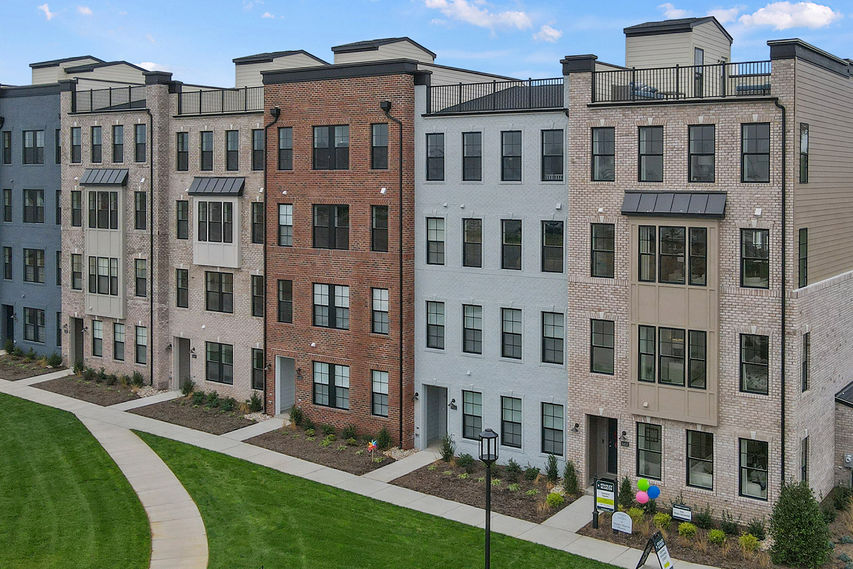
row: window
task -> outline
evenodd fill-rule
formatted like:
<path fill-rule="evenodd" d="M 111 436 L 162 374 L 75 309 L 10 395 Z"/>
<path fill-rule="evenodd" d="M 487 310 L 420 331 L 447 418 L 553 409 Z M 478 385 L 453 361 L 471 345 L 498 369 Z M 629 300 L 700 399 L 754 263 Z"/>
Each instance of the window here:
<path fill-rule="evenodd" d="M 601 127 L 599 128 L 592 128 L 592 160 L 591 164 L 592 174 L 592 181 L 614 181 L 615 177 L 615 127 Z"/>
<path fill-rule="evenodd" d="M 769 288 L 769 258 L 770 254 L 769 243 L 769 229 L 741 229 L 741 286 L 749 288 Z"/>
<path fill-rule="evenodd" d="M 12 248 L 4 245 L 3 250 L 3 278 L 10 281 L 13 277 L 13 269 Z"/>
<path fill-rule="evenodd" d="M 229 243 L 233 243 L 233 204 L 230 202 L 200 201 L 198 211 L 198 233 L 197 240 L 202 242 Z"/>
<path fill-rule="evenodd" d="M 62 340 L 62 312 L 56 312 L 55 324 L 56 342 L 56 346 L 61 348 Z"/>
<path fill-rule="evenodd" d="M 639 133 L 638 148 L 639 152 L 638 169 L 638 181 L 643 182 L 663 182 L 663 126 L 649 126 L 647 127 L 639 127 Z"/>
<path fill-rule="evenodd" d="M 659 283 L 676 284 L 685 284 L 685 244 L 686 232 L 684 227 L 663 227 L 659 227 L 660 249 L 659 278 Z"/>
<path fill-rule="evenodd" d="M 563 272 L 563 221 L 542 221 L 542 257 L 541 264 L 543 272 Z"/>
<path fill-rule="evenodd" d="M 252 348 L 252 389 L 257 390 L 264 390 L 265 386 L 265 372 L 264 353 L 262 349 L 258 349 Z"/>
<path fill-rule="evenodd" d="M 71 127 L 71 163 L 82 163 L 82 134 L 81 127 Z"/>
<path fill-rule="evenodd" d="M 809 389 L 810 377 L 810 332 L 803 333 L 802 342 L 801 371 L 801 386 L 803 393 Z"/>
<path fill-rule="evenodd" d="M 445 306 L 443 302 L 431 301 L 426 301 L 427 319 L 426 342 L 427 348 L 444 349 L 445 313 Z"/>
<path fill-rule="evenodd" d="M 804 287 L 808 285 L 808 228 L 801 228 L 798 232 L 798 287 Z"/>
<path fill-rule="evenodd" d="M 62 266 L 61 255 L 61 251 L 56 251 L 55 256 L 56 254 L 55 263 L 55 283 L 57 286 L 61 286 L 62 282 L 61 276 L 62 272 L 61 270 Z"/>
<path fill-rule="evenodd" d="M 251 202 L 251 243 L 263 243 L 264 239 L 264 213 L 263 202 Z"/>
<path fill-rule="evenodd" d="M 23 223 L 44 223 L 44 190 L 28 189 L 23 189 L 23 196 L 24 200 L 23 219 Z"/>
<path fill-rule="evenodd" d="M 706 332 L 690 330 L 688 333 L 688 384 L 689 388 L 705 389 L 707 379 Z"/>
<path fill-rule="evenodd" d="M 230 273 L 210 272 L 206 272 L 206 310 L 218 312 L 233 313 L 233 275 Z"/>
<path fill-rule="evenodd" d="M 462 136 L 463 155 L 462 156 L 462 177 L 463 181 L 478 181 L 482 180 L 482 132 L 464 132 Z"/>
<path fill-rule="evenodd" d="M 92 323 L 92 356 L 103 357 L 103 321 L 93 320 Z"/>
<path fill-rule="evenodd" d="M 90 135 L 91 139 L 91 153 L 90 158 L 93 163 L 102 163 L 102 126 L 92 126 Z"/>
<path fill-rule="evenodd" d="M 481 354 L 482 352 L 482 306 L 474 305 L 463 305 L 463 352 Z"/>
<path fill-rule="evenodd" d="M 314 404 L 342 409 L 349 409 L 349 390 L 350 368 L 346 366 L 313 361 L 313 375 L 314 389 L 313 400 Z"/>
<path fill-rule="evenodd" d="M 3 189 L 3 222 L 12 222 L 12 215 L 13 210 L 12 199 L 12 189 Z"/>
<path fill-rule="evenodd" d="M 470 267 L 482 267 L 482 219 L 463 219 L 463 266 Z"/>
<path fill-rule="evenodd" d="M 277 280 L 278 300 L 278 304 L 277 319 L 279 322 L 292 323 L 293 315 L 293 305 L 292 280 Z"/>
<path fill-rule="evenodd" d="M 501 397 L 501 442 L 502 446 L 517 448 L 521 448 L 522 444 L 522 400 L 519 398 L 507 397 Z"/>
<path fill-rule="evenodd" d="M 656 330 L 654 326 L 638 325 L 638 380 L 641 381 L 654 383 L 656 380 Z"/>
<path fill-rule="evenodd" d="M 800 123 L 800 149 L 799 172 L 799 182 L 804 184 L 808 182 L 808 172 L 809 164 L 808 160 L 809 156 L 809 125 L 806 123 Z"/>
<path fill-rule="evenodd" d="M 45 283 L 45 263 L 44 250 L 23 248 L 24 266 L 24 282 Z"/>
<path fill-rule="evenodd" d="M 61 143 L 61 129 L 55 129 L 55 164 L 61 164 L 62 160 Z"/>
<path fill-rule="evenodd" d="M 318 170 L 344 170 L 349 168 L 349 125 L 337 125 L 335 126 L 314 126 L 313 131 L 313 169 Z"/>
<path fill-rule="evenodd" d="M 542 181 L 563 181 L 563 130 L 542 130 L 542 164 L 541 177 Z"/>
<path fill-rule="evenodd" d="M 72 227 L 82 227 L 82 193 L 79 191 L 71 191 L 71 223 Z"/>
<path fill-rule="evenodd" d="M 89 215 L 89 220 L 88 227 L 94 229 L 118 229 L 118 193 L 114 191 L 88 191 Z"/>
<path fill-rule="evenodd" d="M 469 391 L 463 391 L 463 438 L 477 440 L 479 440 L 482 429 L 482 393 Z"/>
<path fill-rule="evenodd" d="M 293 170 L 293 160 L 292 127 L 278 127 L 278 170 Z"/>
<path fill-rule="evenodd" d="M 542 312 L 542 362 L 548 363 L 563 364 L 564 352 L 564 317 L 562 313 L 546 312 Z"/>
<path fill-rule="evenodd" d="M 687 430 L 687 485 L 712 490 L 713 488 L 713 434 L 705 432 Z"/>
<path fill-rule="evenodd" d="M 212 382 L 221 383 L 230 385 L 233 384 L 233 345 L 225 344 L 214 342 L 206 342 L 206 368 L 205 379 Z"/>
<path fill-rule="evenodd" d="M 62 201 L 61 194 L 61 190 L 55 190 L 55 225 L 61 225 L 61 207 Z"/>
<path fill-rule="evenodd" d="M 659 383 L 678 386 L 684 386 L 685 368 L 685 330 L 660 327 L 658 331 L 659 347 Z"/>
<path fill-rule="evenodd" d="M 638 280 L 642 282 L 654 282 L 656 275 L 656 256 L 657 252 L 656 245 L 656 228 L 653 226 L 639 226 L 639 261 Z"/>
<path fill-rule="evenodd" d="M 239 167 L 239 131 L 233 130 L 228 130 L 225 134 L 225 153 L 226 171 L 236 171 Z"/>
<path fill-rule="evenodd" d="M 542 403 L 542 452 L 562 456 L 563 454 L 563 406 L 550 403 Z"/>
<path fill-rule="evenodd" d="M 740 472 L 739 483 L 739 494 L 743 496 L 766 500 L 767 496 L 768 476 L 768 442 L 745 439 L 739 439 L 740 456 L 739 465 Z"/>
<path fill-rule="evenodd" d="M 507 358 L 522 359 L 522 311 L 518 309 L 501 308 L 502 320 L 501 355 Z"/>
<path fill-rule="evenodd" d="M 176 171 L 188 171 L 189 146 L 189 132 L 178 132 L 176 135 Z"/>
<path fill-rule="evenodd" d="M 214 144 L 213 133 L 212 131 L 202 131 L 200 134 L 200 170 L 205 171 L 213 171 L 213 148 Z"/>
<path fill-rule="evenodd" d="M 503 131 L 501 134 L 501 181 L 521 181 L 522 177 L 522 135 L 521 131 Z"/>
<path fill-rule="evenodd" d="M 426 171 L 426 180 L 431 181 L 440 181 L 444 180 L 444 133 L 428 133 L 426 136 L 426 152 L 427 156 Z"/>
<path fill-rule="evenodd" d="M 135 223 L 135 229 L 140 230 L 146 229 L 147 219 L 146 195 L 145 192 L 134 192 L 135 217 L 134 215 Z"/>
<path fill-rule="evenodd" d="M 661 480 L 662 456 L 662 426 L 646 423 L 637 423 L 637 476 L 651 478 L 657 480 Z"/>
<path fill-rule="evenodd" d="M 371 206 L 371 250 L 379 252 L 388 252 L 388 206 Z"/>
<path fill-rule="evenodd" d="M 372 403 L 372 414 L 377 416 L 388 417 L 388 380 L 389 374 L 385 371 L 372 370 L 372 391 L 371 395 Z"/>
<path fill-rule="evenodd" d="M 118 296 L 118 258 L 113 258 L 99 257 L 89 256 L 89 283 L 88 292 L 92 294 L 101 294 L 113 296 Z"/>
<path fill-rule="evenodd" d="M 134 157 L 136 162 L 146 162 L 147 145 L 146 138 L 146 124 L 136 124 L 134 127 L 134 132 L 135 148 Z"/>
<path fill-rule="evenodd" d="M 313 218 L 314 223 L 313 231 L 314 248 L 337 249 L 349 249 L 349 205 L 314 205 Z"/>
<path fill-rule="evenodd" d="M 252 316 L 260 317 L 264 317 L 264 305 L 265 289 L 264 276 L 260 275 L 251 275 L 251 310 Z"/>
<path fill-rule="evenodd" d="M 265 165 L 265 134 L 264 130 L 258 129 L 252 129 L 252 170 L 259 171 L 263 170 Z"/>
<path fill-rule="evenodd" d="M 371 169 L 388 169 L 388 123 L 371 124 Z"/>
<path fill-rule="evenodd" d="M 696 286 L 705 286 L 707 283 L 707 229 L 703 227 L 691 227 L 689 230 L 689 284 Z"/>
<path fill-rule="evenodd" d="M 112 130 L 112 163 L 123 163 L 124 134 L 123 125 L 113 125 Z"/>
<path fill-rule="evenodd" d="M 615 224 L 608 224 L 595 223 L 591 225 L 591 274 L 593 277 L 614 278 L 615 238 Z"/>
<path fill-rule="evenodd" d="M 292 212 L 293 208 L 292 204 L 279 204 L 278 209 L 278 244 L 281 246 L 293 246 L 293 229 Z"/>
<path fill-rule="evenodd" d="M 71 288 L 74 290 L 82 290 L 82 254 L 71 254 Z"/>
<path fill-rule="evenodd" d="M 741 182 L 770 182 L 770 131 L 768 123 L 758 123 L 756 124 L 742 124 L 741 177 Z"/>
<path fill-rule="evenodd" d="M 808 483 L 809 461 L 809 437 L 807 436 L 801 440 L 801 481 Z"/>
<path fill-rule="evenodd" d="M 25 131 L 22 132 L 23 140 L 23 164 L 44 164 L 44 130 L 39 130 Z M 93 159 L 93 162 L 100 162 L 100 157 L 97 161 Z"/>
<path fill-rule="evenodd" d="M 45 321 L 44 310 L 34 308 L 24 307 L 24 339 L 33 342 L 44 343 L 45 339 Z"/>
<path fill-rule="evenodd" d="M 313 287 L 313 322 L 315 326 L 348 330 L 349 328 L 349 286 L 323 284 L 315 283 Z"/>
<path fill-rule="evenodd" d="M 591 319 L 591 352 L 590 356 L 591 372 L 613 375 L 614 367 L 615 323 L 612 321 Z"/>
<path fill-rule="evenodd" d="M 3 164 L 11 164 L 12 152 L 12 139 L 10 131 L 2 131 L 2 142 Z"/>
<path fill-rule="evenodd" d="M 502 232 L 502 246 L 501 251 L 502 269 L 521 270 L 522 241 L 522 220 L 501 220 Z"/>
<path fill-rule="evenodd" d="M 379 334 L 389 334 L 389 293 L 388 289 L 372 288 L 372 327 L 371 332 Z"/>
<path fill-rule="evenodd" d="M 140 297 L 146 297 L 147 279 L 147 268 L 145 259 L 135 259 L 135 296 Z"/>
<path fill-rule="evenodd" d="M 188 206 L 189 202 L 186 200 L 176 200 L 176 231 L 178 239 L 188 239 Z"/>
<path fill-rule="evenodd" d="M 180 308 L 188 308 L 188 294 L 189 284 L 188 269 L 176 269 L 176 306 Z"/>
<path fill-rule="evenodd" d="M 444 265 L 445 239 L 445 220 L 442 218 L 434 218 L 426 217 L 427 229 L 427 256 L 426 260 L 427 264 L 431 264 Z"/>
<path fill-rule="evenodd" d="M 689 141 L 688 170 L 688 182 L 704 182 L 711 183 L 715 181 L 715 125 L 692 125 L 688 127 Z"/>
<path fill-rule="evenodd" d="M 746 334 L 740 334 L 740 391 L 745 392 L 763 394 L 768 394 L 769 371 L 769 336 Z"/>

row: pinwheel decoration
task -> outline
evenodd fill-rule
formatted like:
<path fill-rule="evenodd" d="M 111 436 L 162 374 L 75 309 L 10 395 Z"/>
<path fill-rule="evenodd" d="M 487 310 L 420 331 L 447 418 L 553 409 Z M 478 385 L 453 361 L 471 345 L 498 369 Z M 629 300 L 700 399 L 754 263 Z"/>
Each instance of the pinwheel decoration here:
<path fill-rule="evenodd" d="M 653 500 L 659 497 L 661 492 L 659 487 L 650 483 L 648 479 L 644 478 L 640 478 L 637 483 L 638 490 L 635 496 L 636 500 L 639 504 L 646 504 L 649 500 Z"/>
<path fill-rule="evenodd" d="M 371 458 L 371 460 L 373 460 L 374 454 L 377 449 L 378 449 L 378 445 L 376 440 L 372 440 L 368 442 L 368 444 L 367 448 Z"/>

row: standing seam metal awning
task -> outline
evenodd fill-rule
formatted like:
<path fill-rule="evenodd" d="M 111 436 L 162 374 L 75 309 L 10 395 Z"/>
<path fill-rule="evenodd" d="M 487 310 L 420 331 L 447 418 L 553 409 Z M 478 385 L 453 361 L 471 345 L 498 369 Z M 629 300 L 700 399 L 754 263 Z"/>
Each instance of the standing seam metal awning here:
<path fill-rule="evenodd" d="M 82 177 L 79 182 L 80 185 L 126 185 L 128 174 L 128 169 L 86 169 Z"/>
<path fill-rule="evenodd" d="M 195 177 L 188 191 L 189 195 L 207 195 L 230 196 L 237 196 L 242 195 L 245 183 L 245 177 Z"/>
<path fill-rule="evenodd" d="M 621 212 L 623 215 L 646 216 L 706 217 L 721 218 L 725 217 L 725 209 L 727 196 L 726 192 L 694 192 L 690 191 L 678 192 L 656 191 L 625 191 Z"/>

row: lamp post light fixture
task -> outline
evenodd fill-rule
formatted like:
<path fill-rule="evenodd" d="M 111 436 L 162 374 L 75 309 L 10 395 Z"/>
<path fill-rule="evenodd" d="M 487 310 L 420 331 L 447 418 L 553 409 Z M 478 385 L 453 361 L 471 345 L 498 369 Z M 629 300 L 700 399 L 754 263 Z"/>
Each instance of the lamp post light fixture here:
<path fill-rule="evenodd" d="M 489 428 L 480 433 L 479 446 L 479 458 L 486 466 L 486 507 L 485 530 L 485 569 L 490 569 L 490 528 L 491 506 L 491 467 L 498 459 L 498 434 L 490 428 Z"/>

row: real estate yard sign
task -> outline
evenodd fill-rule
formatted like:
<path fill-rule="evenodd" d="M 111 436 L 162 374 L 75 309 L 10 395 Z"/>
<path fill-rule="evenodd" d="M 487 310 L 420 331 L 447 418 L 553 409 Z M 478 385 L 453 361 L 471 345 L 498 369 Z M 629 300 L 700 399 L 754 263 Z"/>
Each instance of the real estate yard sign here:
<path fill-rule="evenodd" d="M 609 479 L 596 479 L 595 484 L 595 508 L 599 511 L 614 512 L 616 509 L 616 481 Z"/>
<path fill-rule="evenodd" d="M 671 559 L 663 537 L 660 531 L 659 531 L 649 538 L 640 560 L 637 565 L 636 569 L 643 567 L 652 551 L 654 551 L 658 559 L 660 565 L 662 569 L 674 569 L 674 565 Z"/>

